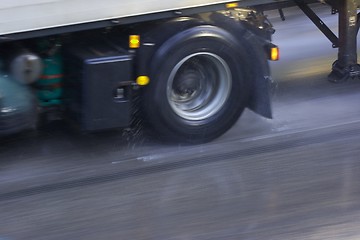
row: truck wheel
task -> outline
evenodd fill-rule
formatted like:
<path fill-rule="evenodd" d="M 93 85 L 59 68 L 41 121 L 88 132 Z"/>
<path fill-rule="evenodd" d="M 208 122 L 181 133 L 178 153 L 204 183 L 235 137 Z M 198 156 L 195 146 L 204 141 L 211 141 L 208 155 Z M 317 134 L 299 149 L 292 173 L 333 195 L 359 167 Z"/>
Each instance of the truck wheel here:
<path fill-rule="evenodd" d="M 178 141 L 194 143 L 207 142 L 223 134 L 235 123 L 247 104 L 248 96 L 248 87 L 245 81 L 248 73 L 246 52 L 234 37 L 224 30 L 211 26 L 199 26 L 180 33 L 170 39 L 159 48 L 152 61 L 151 84 L 145 89 L 144 100 L 145 109 L 149 123 L 163 138 Z"/>

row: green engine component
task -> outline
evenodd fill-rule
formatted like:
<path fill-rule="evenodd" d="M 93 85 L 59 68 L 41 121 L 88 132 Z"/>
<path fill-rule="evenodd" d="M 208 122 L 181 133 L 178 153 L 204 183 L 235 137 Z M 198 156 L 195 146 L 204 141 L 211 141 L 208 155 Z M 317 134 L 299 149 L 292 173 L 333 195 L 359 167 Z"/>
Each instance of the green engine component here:
<path fill-rule="evenodd" d="M 44 68 L 43 73 L 41 77 L 37 83 L 37 94 L 40 104 L 40 106 L 45 107 L 53 106 L 62 104 L 63 88 L 62 86 L 63 82 L 63 75 L 62 58 L 59 52 L 55 53 L 55 54 L 47 56 L 43 58 Z"/>

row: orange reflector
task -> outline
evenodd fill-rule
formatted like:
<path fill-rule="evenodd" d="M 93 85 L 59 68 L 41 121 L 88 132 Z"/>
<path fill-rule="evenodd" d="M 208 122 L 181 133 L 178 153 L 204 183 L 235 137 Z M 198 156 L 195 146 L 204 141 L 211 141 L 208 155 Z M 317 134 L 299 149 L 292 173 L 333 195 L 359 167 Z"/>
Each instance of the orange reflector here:
<path fill-rule="evenodd" d="M 279 48 L 277 47 L 271 47 L 270 50 L 270 60 L 275 61 L 279 60 Z"/>
<path fill-rule="evenodd" d="M 133 48 L 139 48 L 140 46 L 140 36 L 138 35 L 130 35 L 129 38 L 129 48 L 135 49 Z"/>
<path fill-rule="evenodd" d="M 137 76 L 136 82 L 138 85 L 143 86 L 148 85 L 150 81 L 149 77 L 147 76 L 139 76 L 138 78 Z"/>
<path fill-rule="evenodd" d="M 238 7 L 238 3 L 236 2 L 232 2 L 234 3 L 228 3 L 226 4 L 226 8 L 234 8 Z"/>

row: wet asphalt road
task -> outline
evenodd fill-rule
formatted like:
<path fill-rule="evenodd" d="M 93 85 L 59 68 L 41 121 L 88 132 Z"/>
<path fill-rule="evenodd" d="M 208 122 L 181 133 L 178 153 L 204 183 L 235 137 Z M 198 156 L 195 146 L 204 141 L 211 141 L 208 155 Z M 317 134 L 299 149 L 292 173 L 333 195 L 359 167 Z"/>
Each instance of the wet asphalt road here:
<path fill-rule="evenodd" d="M 274 120 L 263 119 L 248 110 L 228 133 L 211 143 L 195 146 L 169 145 L 148 141 L 141 133 L 133 135 L 122 131 L 95 135 L 80 135 L 63 126 L 55 126 L 39 132 L 21 135 L 0 141 L 0 240 L 37 239 L 121 239 L 188 240 L 192 239 L 301 240 L 305 239 L 348 240 L 360 239 L 360 106 L 360 80 L 351 80 L 342 84 L 331 84 L 325 80 L 332 62 L 336 57 L 336 51 L 320 32 L 302 15 L 292 10 L 285 10 L 287 22 L 282 22 L 276 17 L 272 19 L 277 31 L 274 40 L 282 49 L 282 60 L 272 64 L 273 76 L 277 83 L 273 98 Z M 318 8 L 325 20 L 332 26 L 336 26 L 336 16 L 332 16 L 323 8 Z"/>

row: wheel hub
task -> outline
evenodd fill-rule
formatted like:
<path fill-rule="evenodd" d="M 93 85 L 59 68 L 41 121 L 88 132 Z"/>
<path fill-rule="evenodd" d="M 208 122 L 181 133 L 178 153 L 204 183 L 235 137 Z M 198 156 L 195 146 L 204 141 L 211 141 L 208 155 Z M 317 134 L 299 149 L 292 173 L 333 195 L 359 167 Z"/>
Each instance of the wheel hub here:
<path fill-rule="evenodd" d="M 190 70 L 192 71 L 187 71 L 181 74 L 180 75 L 180 76 L 175 79 L 174 80 L 174 95 L 179 97 L 179 99 L 186 101 L 188 101 L 195 97 L 198 92 L 201 91 L 201 83 L 203 80 L 199 75 L 199 74 L 194 71 Z"/>

